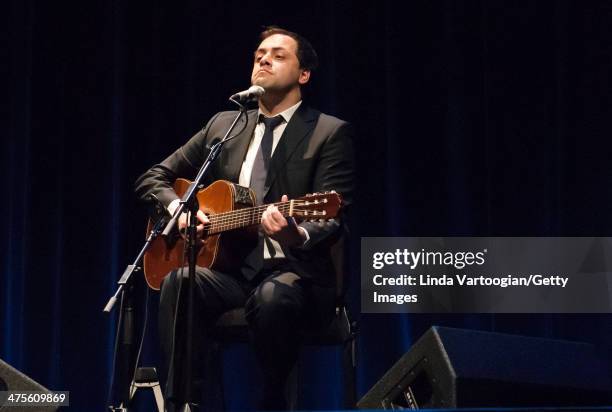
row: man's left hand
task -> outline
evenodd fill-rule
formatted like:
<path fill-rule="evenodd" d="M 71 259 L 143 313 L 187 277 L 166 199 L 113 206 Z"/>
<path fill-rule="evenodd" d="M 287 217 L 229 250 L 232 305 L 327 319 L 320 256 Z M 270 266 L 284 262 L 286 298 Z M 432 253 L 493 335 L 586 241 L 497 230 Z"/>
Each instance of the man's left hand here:
<path fill-rule="evenodd" d="M 262 215 L 261 225 L 265 234 L 277 241 L 284 246 L 289 247 L 303 244 L 307 239 L 306 235 L 302 229 L 291 219 L 287 220 L 281 213 L 276 206 L 272 204 L 266 209 Z M 287 195 L 283 195 L 281 199 L 282 202 L 287 202 L 288 198 Z"/>

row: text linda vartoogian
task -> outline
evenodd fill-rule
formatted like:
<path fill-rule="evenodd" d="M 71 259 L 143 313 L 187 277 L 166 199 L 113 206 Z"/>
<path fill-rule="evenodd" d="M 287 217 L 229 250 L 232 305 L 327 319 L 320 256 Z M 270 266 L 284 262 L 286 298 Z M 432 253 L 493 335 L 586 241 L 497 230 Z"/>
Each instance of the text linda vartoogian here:
<path fill-rule="evenodd" d="M 432 275 L 428 274 L 409 274 L 393 275 L 373 274 L 372 283 L 376 286 L 489 286 L 505 288 L 511 286 L 557 286 L 565 288 L 568 281 L 568 276 L 536 274 L 490 274 L 486 276 L 464 273 L 463 269 L 471 267 L 482 267 L 486 261 L 487 249 L 473 252 L 446 252 L 421 250 L 416 252 L 405 249 L 396 249 L 395 252 L 375 252 L 372 256 L 372 268 L 376 270 L 382 269 L 388 266 L 405 266 L 408 270 L 413 270 L 426 267 L 451 267 L 460 271 L 451 275 L 445 274 Z M 384 294 L 374 291 L 374 303 L 394 303 L 398 304 L 418 302 L 418 294 L 401 295 L 393 294 Z"/>

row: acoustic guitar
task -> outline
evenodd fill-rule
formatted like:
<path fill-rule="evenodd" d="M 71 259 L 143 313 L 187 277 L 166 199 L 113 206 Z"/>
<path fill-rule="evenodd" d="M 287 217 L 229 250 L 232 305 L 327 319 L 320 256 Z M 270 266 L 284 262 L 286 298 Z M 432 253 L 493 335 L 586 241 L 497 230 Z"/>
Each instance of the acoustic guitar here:
<path fill-rule="evenodd" d="M 255 206 L 255 195 L 250 189 L 225 180 L 220 180 L 197 192 L 197 198 L 201 211 L 207 215 L 211 222 L 204 226 L 203 241 L 197 257 L 197 265 L 228 273 L 237 272 L 248 253 L 258 244 L 258 227 L 263 213 L 269 205 Z M 154 240 L 144 257 L 144 270 L 146 281 L 152 289 L 159 290 L 163 278 L 170 272 L 188 263 L 184 255 L 186 241 L 175 230 L 174 234 L 165 239 L 160 236 Z M 308 220 L 325 220 L 337 217 L 342 205 L 341 196 L 335 192 L 311 194 L 284 202 L 273 203 L 285 217 L 292 217 L 299 221 Z M 182 197 L 192 183 L 187 180 L 177 178 L 174 188 L 178 196 Z M 153 223 L 150 219 L 147 230 L 147 234 L 153 229 Z"/>

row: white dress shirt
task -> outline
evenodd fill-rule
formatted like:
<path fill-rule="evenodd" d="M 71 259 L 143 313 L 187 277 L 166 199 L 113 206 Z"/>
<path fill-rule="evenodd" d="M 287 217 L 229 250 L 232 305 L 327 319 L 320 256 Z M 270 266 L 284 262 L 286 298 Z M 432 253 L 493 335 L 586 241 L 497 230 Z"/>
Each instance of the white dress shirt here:
<path fill-rule="evenodd" d="M 256 126 L 244 160 L 240 171 L 239 182 L 241 186 L 249 187 L 250 183 L 251 175 L 256 156 L 260 146 L 265 130 L 265 123 L 259 122 Z M 279 114 L 284 119 L 273 131 L 273 139 L 271 156 L 272 156 L 288 123 L 293 115 L 299 107 L 302 101 L 300 101 Z M 284 258 L 285 256 L 279 244 L 275 240 L 268 238 L 264 245 L 264 259 L 268 259 L 272 257 L 277 258 Z M 305 243 L 309 240 L 309 235 L 305 229 L 299 228 L 305 234 L 307 239 Z M 256 118 L 258 119 L 262 113 L 260 109 Z M 280 201 L 280 199 L 276 199 L 273 201 Z"/>

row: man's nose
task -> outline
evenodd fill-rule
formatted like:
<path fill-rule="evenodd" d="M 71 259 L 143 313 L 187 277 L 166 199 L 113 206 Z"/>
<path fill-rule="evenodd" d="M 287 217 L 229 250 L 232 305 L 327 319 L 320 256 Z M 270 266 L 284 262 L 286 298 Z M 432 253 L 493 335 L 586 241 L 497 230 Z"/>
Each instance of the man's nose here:
<path fill-rule="evenodd" d="M 269 66 L 270 64 L 270 56 L 267 54 L 266 54 L 262 56 L 259 62 L 260 66 Z"/>

